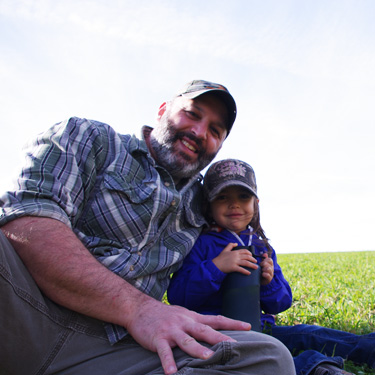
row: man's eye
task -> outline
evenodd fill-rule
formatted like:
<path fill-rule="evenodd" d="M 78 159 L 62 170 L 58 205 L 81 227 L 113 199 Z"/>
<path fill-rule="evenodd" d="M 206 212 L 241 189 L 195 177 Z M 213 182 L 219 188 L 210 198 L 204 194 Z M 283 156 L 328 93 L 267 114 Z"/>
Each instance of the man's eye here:
<path fill-rule="evenodd" d="M 220 137 L 221 133 L 216 127 L 211 127 L 211 131 L 217 136 Z"/>
<path fill-rule="evenodd" d="M 200 118 L 199 117 L 199 116 L 196 112 L 192 111 L 185 110 L 185 112 L 188 116 L 188 117 L 196 119 Z"/>

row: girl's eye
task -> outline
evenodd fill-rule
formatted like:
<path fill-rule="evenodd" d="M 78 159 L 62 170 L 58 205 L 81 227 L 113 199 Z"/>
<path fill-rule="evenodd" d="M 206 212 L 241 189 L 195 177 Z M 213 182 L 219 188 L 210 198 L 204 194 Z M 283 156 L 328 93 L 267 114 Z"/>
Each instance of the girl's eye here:
<path fill-rule="evenodd" d="M 247 200 L 251 199 L 251 194 L 243 194 L 239 197 L 243 200 Z"/>
<path fill-rule="evenodd" d="M 226 199 L 226 196 L 224 195 L 219 195 L 213 200 L 218 201 L 222 201 Z"/>

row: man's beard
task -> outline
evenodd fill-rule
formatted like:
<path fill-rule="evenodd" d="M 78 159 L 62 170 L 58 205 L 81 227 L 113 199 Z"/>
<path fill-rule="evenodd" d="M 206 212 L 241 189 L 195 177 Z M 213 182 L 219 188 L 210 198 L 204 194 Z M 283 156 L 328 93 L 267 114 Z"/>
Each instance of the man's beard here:
<path fill-rule="evenodd" d="M 166 169 L 171 175 L 175 179 L 189 178 L 195 175 L 206 167 L 214 158 L 217 154 L 207 154 L 205 150 L 202 147 L 202 141 L 191 133 L 183 131 L 177 131 L 174 127 L 167 114 L 160 120 L 160 122 L 157 127 L 151 132 L 150 139 L 150 143 L 158 164 Z M 176 151 L 175 148 L 176 142 L 183 139 L 185 137 L 194 141 L 198 148 L 197 161 L 192 162 L 190 157 L 184 153 Z"/>

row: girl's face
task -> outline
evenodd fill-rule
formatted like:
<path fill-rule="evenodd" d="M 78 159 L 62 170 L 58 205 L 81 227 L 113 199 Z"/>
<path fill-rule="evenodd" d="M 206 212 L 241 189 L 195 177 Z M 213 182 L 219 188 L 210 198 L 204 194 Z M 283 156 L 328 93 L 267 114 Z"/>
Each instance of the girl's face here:
<path fill-rule="evenodd" d="M 210 204 L 211 214 L 215 222 L 220 226 L 238 234 L 242 231 L 245 230 L 252 219 L 254 214 L 254 205 L 256 197 L 251 192 L 245 188 L 240 186 L 231 186 L 222 190 L 214 199 Z"/>

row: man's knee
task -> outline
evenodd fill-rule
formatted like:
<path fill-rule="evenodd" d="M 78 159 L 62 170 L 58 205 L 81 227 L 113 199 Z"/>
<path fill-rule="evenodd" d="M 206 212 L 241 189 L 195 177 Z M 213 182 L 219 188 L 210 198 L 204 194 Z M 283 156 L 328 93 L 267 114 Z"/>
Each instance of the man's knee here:
<path fill-rule="evenodd" d="M 250 356 L 258 357 L 260 366 L 264 366 L 268 371 L 275 371 L 279 375 L 291 375 L 295 374 L 295 368 L 293 359 L 291 353 L 283 343 L 271 336 L 257 332 L 225 331 L 224 333 L 237 340 L 238 344 L 233 346 L 238 350 L 238 355 L 243 357 Z"/>

